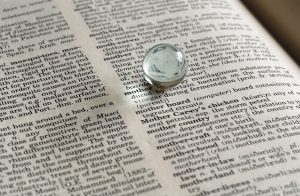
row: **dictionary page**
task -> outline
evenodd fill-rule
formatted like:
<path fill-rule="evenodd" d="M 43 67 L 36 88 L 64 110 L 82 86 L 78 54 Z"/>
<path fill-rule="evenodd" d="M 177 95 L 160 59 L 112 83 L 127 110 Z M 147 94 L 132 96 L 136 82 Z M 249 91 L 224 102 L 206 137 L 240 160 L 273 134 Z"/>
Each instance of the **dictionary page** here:
<path fill-rule="evenodd" d="M 299 122 L 299 69 L 238 1 L 213 0 L 133 1 L 80 0 L 58 1 L 15 1 L 4 2 L 1 9 L 1 43 L 0 64 L 1 100 L 0 105 L 1 195 L 179 195 L 299 195 L 300 176 L 299 159 Z M 178 86 L 163 90 L 148 85 L 142 75 L 142 61 L 147 49 L 158 43 L 168 43 L 179 47 L 187 56 L 189 69 L 186 77 Z"/>
<path fill-rule="evenodd" d="M 93 52 L 96 48 L 87 48 L 85 42 L 93 43 L 88 34 L 77 30 L 78 21 L 73 21 L 68 15 L 73 9 L 74 5 L 70 0 L 66 7 L 58 7 L 59 2 L 34 0 L 28 1 L 1 1 L 0 26 L 0 127 L 0 195 L 16 196 L 21 195 L 104 195 L 122 195 L 134 192 L 134 195 L 165 195 L 157 175 L 151 164 L 147 161 L 133 132 L 134 127 L 129 127 L 124 117 L 124 110 L 115 96 L 118 88 L 114 88 L 109 75 L 100 74 L 98 66 L 102 64 Z M 81 21 L 81 28 L 87 28 Z"/>

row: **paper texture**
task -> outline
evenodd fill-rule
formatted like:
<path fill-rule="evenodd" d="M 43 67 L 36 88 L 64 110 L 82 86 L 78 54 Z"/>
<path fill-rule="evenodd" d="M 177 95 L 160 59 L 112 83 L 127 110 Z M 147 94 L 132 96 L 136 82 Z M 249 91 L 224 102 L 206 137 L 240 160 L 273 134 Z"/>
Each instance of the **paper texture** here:
<path fill-rule="evenodd" d="M 300 102 L 299 97 L 299 69 L 238 1 L 181 1 L 108 1 L 104 0 L 42 1 L 3 1 L 1 8 L 0 43 L 0 94 L 0 147 L 1 195 L 97 195 L 101 196 L 124 195 L 194 195 L 298 195 L 300 182 L 299 151 Z M 159 90 L 147 84 L 142 75 L 142 59 L 148 48 L 159 43 L 168 43 L 178 47 L 187 55 L 189 68 L 186 78 L 177 86 L 164 90 Z"/>

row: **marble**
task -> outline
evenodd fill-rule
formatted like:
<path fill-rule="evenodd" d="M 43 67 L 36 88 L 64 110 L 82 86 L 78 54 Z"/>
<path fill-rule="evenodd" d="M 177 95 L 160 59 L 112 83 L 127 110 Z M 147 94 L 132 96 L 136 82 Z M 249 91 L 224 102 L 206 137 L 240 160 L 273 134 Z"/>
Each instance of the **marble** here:
<path fill-rule="evenodd" d="M 181 82 L 185 76 L 187 72 L 188 68 L 187 62 L 183 52 L 175 46 L 168 44 L 159 44 L 149 49 L 144 58 L 143 63 L 143 70 L 145 79 L 151 84 L 159 88 L 166 88 L 174 86 Z"/>

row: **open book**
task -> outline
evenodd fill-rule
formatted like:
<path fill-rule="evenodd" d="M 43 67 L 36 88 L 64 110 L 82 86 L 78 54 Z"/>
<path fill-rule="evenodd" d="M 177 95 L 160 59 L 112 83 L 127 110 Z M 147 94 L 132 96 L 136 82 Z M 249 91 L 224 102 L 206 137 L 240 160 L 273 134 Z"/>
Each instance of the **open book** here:
<path fill-rule="evenodd" d="M 242 195 L 300 195 L 300 87 L 300 69 L 238 1 L 214 0 L 142 0 L 63 0 L 11 0 L 1 2 L 0 45 L 0 185 L 0 195 L 62 195 L 85 196 L 91 195 L 108 196 L 167 195 L 171 196 Z M 142 60 L 147 50 L 158 43 L 168 43 L 179 47 L 188 58 L 189 70 L 184 80 L 176 86 L 168 89 L 157 89 L 147 84 L 142 75 Z"/>

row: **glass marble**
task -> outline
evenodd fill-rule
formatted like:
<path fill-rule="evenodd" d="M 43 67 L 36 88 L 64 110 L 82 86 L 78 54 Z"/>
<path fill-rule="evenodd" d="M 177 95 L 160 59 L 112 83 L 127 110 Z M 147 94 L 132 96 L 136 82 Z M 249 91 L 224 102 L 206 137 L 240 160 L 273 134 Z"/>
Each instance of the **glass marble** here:
<path fill-rule="evenodd" d="M 159 44 L 149 49 L 144 58 L 143 63 L 143 70 L 146 81 L 155 86 L 161 88 L 166 88 L 174 86 L 181 82 L 187 72 L 187 62 L 185 57 L 182 51 L 176 47 L 172 45 L 168 44 Z"/>

